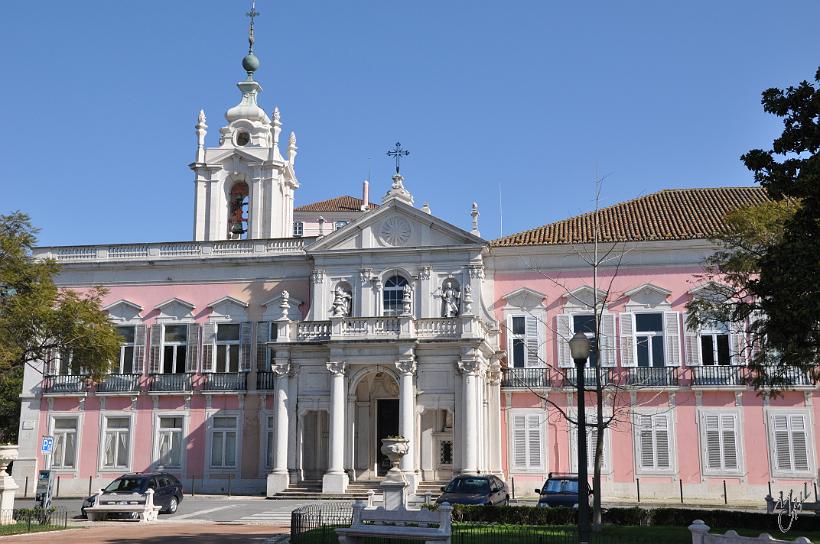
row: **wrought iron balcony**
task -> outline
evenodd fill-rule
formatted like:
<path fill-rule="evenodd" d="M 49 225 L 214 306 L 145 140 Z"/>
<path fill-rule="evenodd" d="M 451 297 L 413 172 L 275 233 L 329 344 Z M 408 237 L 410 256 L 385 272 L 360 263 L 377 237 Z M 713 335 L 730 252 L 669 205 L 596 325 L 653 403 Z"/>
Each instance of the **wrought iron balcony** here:
<path fill-rule="evenodd" d="M 104 380 L 97 384 L 97 393 L 119 393 L 136 392 L 140 390 L 140 380 L 141 374 L 112 374 L 105 377 Z"/>
<path fill-rule="evenodd" d="M 87 376 L 83 375 L 54 375 L 50 376 L 46 376 L 43 385 L 43 391 L 47 394 L 71 394 L 84 393 L 87 389 Z"/>
<path fill-rule="evenodd" d="M 192 390 L 192 374 L 179 373 L 175 374 L 155 374 L 151 376 L 149 391 L 154 392 L 183 392 Z"/>
<path fill-rule="evenodd" d="M 204 375 L 205 379 L 204 386 L 204 391 L 243 391 L 247 389 L 247 373 L 243 372 L 237 373 L 208 373 Z"/>
<path fill-rule="evenodd" d="M 257 390 L 271 390 L 275 388 L 276 376 L 274 372 L 268 371 L 257 371 Z"/>
<path fill-rule="evenodd" d="M 622 373 L 620 376 L 621 384 L 631 387 L 675 387 L 679 385 L 677 367 L 631 367 L 620 369 Z"/>
<path fill-rule="evenodd" d="M 743 366 L 737 366 L 719 365 L 717 366 L 698 366 L 692 367 L 693 375 L 692 386 L 746 386 L 745 369 L 747 368 Z"/>
<path fill-rule="evenodd" d="M 808 372 L 796 367 L 786 366 L 780 367 L 773 365 L 766 368 L 765 372 L 768 378 L 767 383 L 774 381 L 777 385 L 801 387 L 810 387 L 815 385 Z"/>
<path fill-rule="evenodd" d="M 568 369 L 562 369 L 564 374 L 563 379 L 563 387 L 577 387 L 576 374 L 577 372 L 575 368 L 570 368 Z M 598 384 L 597 379 L 596 368 L 584 368 L 584 381 L 585 387 L 597 387 Z M 602 381 L 602 386 L 611 383 L 609 369 L 601 368 L 600 373 Z"/>
<path fill-rule="evenodd" d="M 543 388 L 550 387 L 550 380 L 548 368 L 506 368 L 502 370 L 503 374 L 501 384 L 501 388 Z"/>

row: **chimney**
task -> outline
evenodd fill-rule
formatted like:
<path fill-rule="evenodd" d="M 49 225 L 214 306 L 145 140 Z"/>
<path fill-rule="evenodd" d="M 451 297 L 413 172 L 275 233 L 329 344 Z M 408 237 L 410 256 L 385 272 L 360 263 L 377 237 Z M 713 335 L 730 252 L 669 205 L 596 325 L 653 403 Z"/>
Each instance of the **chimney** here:
<path fill-rule="evenodd" d="M 363 187 L 362 200 L 361 211 L 365 211 L 369 210 L 369 182 L 367 179 L 363 181 Z"/>

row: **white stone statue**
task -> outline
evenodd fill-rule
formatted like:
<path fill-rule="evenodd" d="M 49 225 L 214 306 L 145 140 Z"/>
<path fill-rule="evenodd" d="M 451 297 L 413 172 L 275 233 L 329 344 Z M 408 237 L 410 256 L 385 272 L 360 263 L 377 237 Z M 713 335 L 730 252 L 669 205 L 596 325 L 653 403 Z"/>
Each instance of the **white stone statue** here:
<path fill-rule="evenodd" d="M 352 304 L 352 295 L 341 286 L 336 286 L 334 293 L 334 298 L 332 310 L 333 314 L 333 317 L 350 317 Z"/>
<path fill-rule="evenodd" d="M 448 318 L 457 317 L 459 313 L 461 293 L 456 289 L 452 281 L 449 280 L 444 283 L 442 291 L 439 296 L 442 300 L 442 317 Z"/>
<path fill-rule="evenodd" d="M 468 315 L 472 315 L 472 301 L 473 303 L 471 286 L 468 283 L 464 288 L 463 298 L 464 308 L 464 314 Z"/>
<path fill-rule="evenodd" d="M 410 286 L 406 284 L 403 289 L 403 296 L 402 300 L 403 304 L 403 315 L 410 315 L 412 310 L 412 305 L 411 290 Z"/>

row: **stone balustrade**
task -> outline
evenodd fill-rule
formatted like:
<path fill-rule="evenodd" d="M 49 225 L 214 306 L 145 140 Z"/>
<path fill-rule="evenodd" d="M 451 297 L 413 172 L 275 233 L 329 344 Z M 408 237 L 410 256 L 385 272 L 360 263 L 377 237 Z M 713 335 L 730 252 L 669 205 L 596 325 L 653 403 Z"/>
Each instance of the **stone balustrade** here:
<path fill-rule="evenodd" d="M 341 339 L 375 340 L 416 338 L 421 339 L 455 339 L 465 337 L 479 337 L 486 333 L 486 328 L 481 325 L 478 318 L 471 316 L 465 316 L 454 318 L 433 318 L 417 319 L 407 316 L 384 316 L 380 317 L 345 317 L 335 318 L 325 321 L 305 321 L 296 323 L 295 338 L 279 337 L 279 342 L 317 342 Z"/>

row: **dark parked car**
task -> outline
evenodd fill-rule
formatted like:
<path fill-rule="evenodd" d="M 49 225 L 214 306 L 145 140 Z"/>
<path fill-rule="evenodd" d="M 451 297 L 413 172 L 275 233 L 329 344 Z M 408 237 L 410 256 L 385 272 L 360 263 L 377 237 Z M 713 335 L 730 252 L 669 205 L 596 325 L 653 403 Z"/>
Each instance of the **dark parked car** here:
<path fill-rule="evenodd" d="M 120 476 L 103 489 L 103 493 L 99 499 L 102 504 L 144 504 L 146 497 L 146 492 L 149 488 L 154 490 L 153 504 L 161 507 L 161 513 L 174 513 L 183 499 L 183 486 L 176 477 L 168 473 L 162 472 L 152 472 L 150 473 L 133 473 Z M 87 515 L 85 509 L 94 505 L 98 495 L 92 495 L 84 500 L 81 509 L 83 516 Z"/>
<path fill-rule="evenodd" d="M 450 481 L 448 485 L 441 488 L 442 493 L 435 502 L 439 504 L 446 502 L 453 504 L 484 505 L 507 505 L 509 501 L 509 495 L 505 483 L 495 476 L 489 475 L 478 475 L 476 476 L 459 476 Z"/>
<path fill-rule="evenodd" d="M 578 504 L 579 490 L 579 482 L 577 474 L 562 473 L 550 473 L 546 481 L 541 489 L 534 489 L 539 495 L 538 507 L 558 507 L 560 506 L 577 508 Z M 590 495 L 592 494 L 591 487 L 590 488 Z"/>

